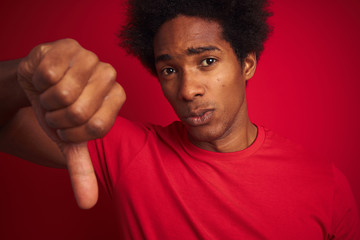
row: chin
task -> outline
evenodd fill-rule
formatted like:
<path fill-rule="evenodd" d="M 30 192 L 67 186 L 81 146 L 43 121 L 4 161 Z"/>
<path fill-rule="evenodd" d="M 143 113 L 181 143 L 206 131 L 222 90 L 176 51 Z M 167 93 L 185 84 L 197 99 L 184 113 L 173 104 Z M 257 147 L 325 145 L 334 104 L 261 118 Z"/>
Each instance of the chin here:
<path fill-rule="evenodd" d="M 209 126 L 205 125 L 207 126 L 189 127 L 187 128 L 190 137 L 191 137 L 192 140 L 199 142 L 211 142 L 215 141 L 219 139 L 223 136 L 222 131 L 221 131 L 218 129 L 214 129 L 213 127 Z"/>

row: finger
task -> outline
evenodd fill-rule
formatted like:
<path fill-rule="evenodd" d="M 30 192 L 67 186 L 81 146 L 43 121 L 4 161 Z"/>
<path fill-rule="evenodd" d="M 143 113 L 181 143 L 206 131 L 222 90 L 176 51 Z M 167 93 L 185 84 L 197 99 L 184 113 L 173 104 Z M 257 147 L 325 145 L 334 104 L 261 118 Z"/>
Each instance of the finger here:
<path fill-rule="evenodd" d="M 82 49 L 80 45 L 74 40 L 70 39 L 66 39 L 64 40 L 60 40 L 54 43 L 45 45 L 48 48 L 42 47 L 46 50 L 46 54 L 41 52 L 41 60 L 32 77 L 32 83 L 34 87 L 38 92 L 42 92 L 54 85 L 64 76 L 66 72 L 73 63 L 72 60 L 73 56 L 75 56 L 78 51 Z M 33 60 L 30 56 L 29 61 Z"/>
<path fill-rule="evenodd" d="M 62 77 L 58 80 L 57 84 L 50 87 L 44 92 L 40 95 L 40 101 L 42 105 L 46 110 L 51 111 L 58 109 L 63 108 L 70 105 L 76 101 L 81 94 L 84 88 L 88 82 L 91 76 L 96 69 L 99 62 L 98 57 L 93 53 L 84 49 L 82 49 L 76 53 L 76 55 L 72 57 L 71 62 L 72 62 Z"/>
<path fill-rule="evenodd" d="M 79 126 L 87 122 L 95 113 L 101 106 L 104 99 L 109 93 L 115 82 L 116 76 L 116 71 L 109 64 L 99 63 L 97 69 L 91 77 L 87 86 L 85 87 L 80 96 L 73 104 L 65 108 L 60 109 L 55 111 L 47 112 L 46 117 L 47 122 L 51 127 L 56 128 L 70 128 L 74 127 Z"/>
<path fill-rule="evenodd" d="M 78 144 L 68 144 L 64 150 L 64 154 L 67 161 L 67 165 L 76 201 L 79 207 L 83 209 L 88 209 L 92 207 L 96 204 L 98 197 L 98 187 L 96 178 L 95 174 L 90 157 L 87 147 L 87 143 L 82 143 Z"/>
<path fill-rule="evenodd" d="M 61 129 L 57 130 L 58 135 L 63 141 L 70 142 L 80 142 L 98 138 L 102 137 L 109 131 L 113 124 L 116 118 L 118 112 L 125 101 L 126 97 L 125 93 L 123 89 L 120 85 L 116 83 L 109 93 L 109 94 L 104 100 L 102 105 L 98 111 L 93 115 L 87 123 L 77 127 L 66 129 Z"/>
<path fill-rule="evenodd" d="M 37 97 L 39 93 L 38 94 L 38 90 L 34 88 L 32 81 L 33 75 L 41 61 L 43 56 L 48 50 L 48 45 L 44 44 L 43 44 L 36 47 L 30 52 L 28 56 L 23 59 L 19 64 L 17 70 L 17 79 L 19 84 L 23 89 L 28 99 L 32 102 L 38 99 Z"/>
<path fill-rule="evenodd" d="M 49 49 L 49 48 L 48 44 L 42 44 L 37 46 L 31 50 L 27 57 L 23 58 L 19 65 L 17 70 L 18 78 L 19 80 L 24 81 L 31 82 L 32 80 L 33 75 L 41 61 L 44 55 Z"/>

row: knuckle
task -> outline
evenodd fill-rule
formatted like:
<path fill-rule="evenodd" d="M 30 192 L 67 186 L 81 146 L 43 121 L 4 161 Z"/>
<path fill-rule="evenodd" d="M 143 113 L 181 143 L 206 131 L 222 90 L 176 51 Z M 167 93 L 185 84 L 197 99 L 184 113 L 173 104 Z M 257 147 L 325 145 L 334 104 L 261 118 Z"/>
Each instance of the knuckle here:
<path fill-rule="evenodd" d="M 83 124 L 87 121 L 88 121 L 89 116 L 85 106 L 84 106 L 80 104 L 74 104 L 69 108 L 68 112 L 68 116 L 71 121 L 72 122 L 77 125 L 79 125 Z"/>
<path fill-rule="evenodd" d="M 116 70 L 114 68 L 111 64 L 107 63 L 102 63 L 102 68 L 104 73 L 104 77 L 105 76 L 107 77 L 105 78 L 108 82 L 112 82 L 115 81 L 117 74 Z"/>
<path fill-rule="evenodd" d="M 124 89 L 121 85 L 116 82 L 114 85 L 114 92 L 115 100 L 117 100 L 119 105 L 121 105 L 125 102 L 127 97 L 126 98 L 126 93 Z"/>
<path fill-rule="evenodd" d="M 82 49 L 82 50 L 78 52 L 77 57 L 79 61 L 80 63 L 81 61 L 82 66 L 88 69 L 88 71 L 91 71 L 91 73 L 99 61 L 98 56 L 94 53 L 88 50 L 84 49 Z"/>
<path fill-rule="evenodd" d="M 67 46 L 72 47 L 78 47 L 81 45 L 74 39 L 70 38 L 67 38 L 59 40 L 59 43 L 64 44 Z"/>
<path fill-rule="evenodd" d="M 49 44 L 45 43 L 43 44 L 41 44 L 35 47 L 34 50 L 37 54 L 43 55 L 44 54 L 48 51 L 50 47 L 49 48 Z"/>
<path fill-rule="evenodd" d="M 120 84 L 116 84 L 118 90 L 117 90 L 119 95 L 120 95 L 122 100 L 125 101 L 126 99 L 126 93 L 124 89 Z"/>
<path fill-rule="evenodd" d="M 54 69 L 51 63 L 49 63 L 45 58 L 40 69 L 38 70 L 39 76 L 44 83 L 46 83 L 50 85 L 52 85 L 56 84 L 61 77 L 59 74 L 59 72 Z"/>
<path fill-rule="evenodd" d="M 90 64 L 91 64 L 95 63 L 99 61 L 98 57 L 94 52 L 84 49 L 83 52 L 85 59 L 87 59 Z"/>
<path fill-rule="evenodd" d="M 34 57 L 40 57 L 47 53 L 47 51 L 51 48 L 51 44 L 49 43 L 43 43 L 41 44 L 40 44 L 34 47 L 31 51 L 29 55 L 29 56 Z"/>
<path fill-rule="evenodd" d="M 89 135 L 95 138 L 100 138 L 104 136 L 105 136 L 106 133 L 108 128 L 107 127 L 106 121 L 100 118 L 92 118 L 88 123 L 86 127 L 86 129 Z"/>
<path fill-rule="evenodd" d="M 32 49 L 30 53 L 26 57 L 22 59 L 18 65 L 17 70 L 18 79 L 21 81 L 31 81 L 32 76 L 38 71 L 38 67 L 42 59 L 48 50 L 49 48 L 48 44 L 40 44 Z"/>
<path fill-rule="evenodd" d="M 68 106 L 72 104 L 74 102 L 75 98 L 73 92 L 72 93 L 71 89 L 66 88 L 56 89 L 54 96 L 58 102 L 64 106 Z"/>

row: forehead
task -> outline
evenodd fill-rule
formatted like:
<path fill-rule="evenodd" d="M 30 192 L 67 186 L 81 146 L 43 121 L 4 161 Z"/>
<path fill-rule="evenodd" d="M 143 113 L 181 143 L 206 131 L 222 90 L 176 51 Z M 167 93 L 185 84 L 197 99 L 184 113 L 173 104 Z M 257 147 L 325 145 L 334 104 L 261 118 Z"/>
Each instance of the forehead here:
<path fill-rule="evenodd" d="M 222 28 L 217 22 L 205 19 L 198 17 L 193 17 L 180 15 L 175 18 L 164 23 L 159 29 L 154 39 L 154 50 L 155 56 L 161 54 L 171 52 L 183 52 L 190 48 L 194 48 L 206 46 L 215 46 L 219 48 L 227 47 L 228 43 L 224 39 L 222 36 Z"/>

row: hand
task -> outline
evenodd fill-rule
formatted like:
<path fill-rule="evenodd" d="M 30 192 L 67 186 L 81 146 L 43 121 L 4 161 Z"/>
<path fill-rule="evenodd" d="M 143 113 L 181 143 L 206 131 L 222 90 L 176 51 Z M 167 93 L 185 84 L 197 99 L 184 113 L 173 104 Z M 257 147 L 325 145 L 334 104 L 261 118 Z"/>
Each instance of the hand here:
<path fill-rule="evenodd" d="M 27 57 L 22 60 L 18 67 L 18 81 L 31 103 L 40 125 L 49 137 L 57 144 L 64 156 L 77 202 L 80 208 L 88 209 L 95 205 L 98 195 L 98 191 L 96 179 L 87 147 L 87 141 L 104 136 L 110 129 L 114 122 L 118 112 L 126 98 L 123 89 L 116 81 L 116 72 L 111 65 L 101 62 L 95 54 L 81 47 L 75 40 L 67 39 L 50 43 L 42 44 L 34 48 Z"/>

